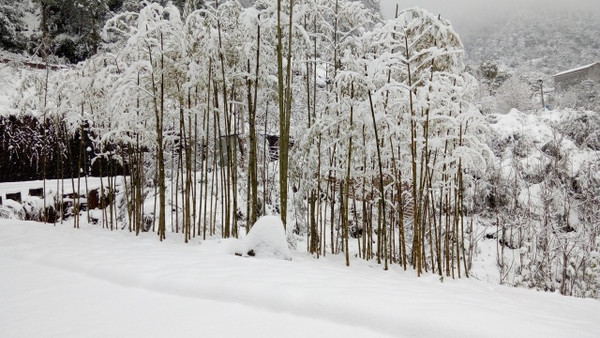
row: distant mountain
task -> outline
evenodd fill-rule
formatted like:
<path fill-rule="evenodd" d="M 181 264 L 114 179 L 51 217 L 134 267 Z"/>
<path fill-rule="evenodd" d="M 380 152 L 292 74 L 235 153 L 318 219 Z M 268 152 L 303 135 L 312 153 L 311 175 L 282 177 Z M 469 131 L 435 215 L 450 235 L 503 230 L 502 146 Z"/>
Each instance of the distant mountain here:
<path fill-rule="evenodd" d="M 526 78 L 530 78 L 534 76 L 547 77 L 564 70 L 595 62 L 600 61 L 600 13 L 591 11 L 584 12 L 575 10 L 558 12 L 546 11 L 538 12 L 526 11 L 513 14 L 501 23 L 468 34 L 464 42 L 470 65 L 476 68 L 485 61 L 495 61 L 508 71 L 517 73 Z"/>

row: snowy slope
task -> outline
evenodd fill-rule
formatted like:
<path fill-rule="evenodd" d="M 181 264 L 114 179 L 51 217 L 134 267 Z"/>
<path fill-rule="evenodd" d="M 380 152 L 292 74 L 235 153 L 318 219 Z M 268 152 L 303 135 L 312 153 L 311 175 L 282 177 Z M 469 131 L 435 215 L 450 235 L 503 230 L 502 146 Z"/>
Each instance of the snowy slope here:
<path fill-rule="evenodd" d="M 596 269 L 600 240 L 597 236 L 600 223 L 598 204 L 600 173 L 597 169 L 600 164 L 600 119 L 596 112 L 567 109 L 523 112 L 514 109 L 505 114 L 486 114 L 490 136 L 489 144 L 494 153 L 493 169 L 489 169 L 488 187 L 473 193 L 475 202 L 483 202 L 482 196 L 494 196 L 498 202 L 492 209 L 488 203 L 484 212 L 473 215 L 475 227 L 472 244 L 475 252 L 471 274 L 484 281 L 553 291 L 561 286 L 563 270 L 567 270 L 575 287 L 565 294 L 590 297 L 597 297 L 600 270 Z M 564 269 L 564 257 L 568 257 L 573 268 Z M 542 238 L 552 244 L 544 252 Z M 572 228 L 568 231 L 558 229 L 568 223 Z M 508 244 L 501 248 L 502 236 Z M 500 269 L 500 260 L 504 261 L 504 267 Z M 592 283 L 584 284 L 589 276 Z M 532 277 L 531 271 L 535 271 L 537 275 Z M 507 231 L 502 234 L 503 225 Z"/>
<path fill-rule="evenodd" d="M 292 260 L 235 256 L 230 251 L 236 240 L 193 241 L 188 245 L 176 234 L 169 234 L 167 241 L 160 244 L 154 234 L 144 233 L 138 238 L 125 231 L 110 231 L 87 225 L 76 231 L 69 223 L 55 225 L 0 219 L 0 337 L 83 337 L 132 336 L 277 337 L 442 337 L 597 337 L 600 330 L 600 304 L 597 300 L 563 297 L 558 295 L 490 285 L 471 279 L 439 281 L 435 276 L 419 278 L 394 266 L 386 273 L 374 262 L 352 261 L 353 268 L 344 268 L 340 256 L 317 260 L 303 253 L 292 251 Z"/>

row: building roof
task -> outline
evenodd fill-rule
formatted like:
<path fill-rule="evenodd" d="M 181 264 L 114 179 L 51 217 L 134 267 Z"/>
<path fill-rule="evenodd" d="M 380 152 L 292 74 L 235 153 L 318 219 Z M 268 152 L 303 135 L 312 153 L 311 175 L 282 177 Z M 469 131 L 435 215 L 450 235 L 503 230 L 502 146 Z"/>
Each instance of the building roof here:
<path fill-rule="evenodd" d="M 552 76 L 553 77 L 557 77 L 571 73 L 574 73 L 580 71 L 585 70 L 592 67 L 596 65 L 600 65 L 600 62 L 597 62 L 590 64 L 583 66 L 582 66 L 568 70 L 561 72 L 558 73 Z"/>

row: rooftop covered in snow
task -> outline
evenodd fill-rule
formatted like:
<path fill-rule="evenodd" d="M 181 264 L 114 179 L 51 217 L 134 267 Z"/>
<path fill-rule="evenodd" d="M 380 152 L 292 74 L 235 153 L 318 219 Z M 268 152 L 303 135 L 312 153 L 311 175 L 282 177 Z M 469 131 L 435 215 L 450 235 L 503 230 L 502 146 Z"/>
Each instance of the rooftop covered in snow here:
<path fill-rule="evenodd" d="M 560 72 L 552 76 L 556 85 L 560 86 L 566 86 L 573 85 L 582 81 L 587 80 L 592 80 L 600 82 L 600 62 L 597 62 L 583 66 Z"/>

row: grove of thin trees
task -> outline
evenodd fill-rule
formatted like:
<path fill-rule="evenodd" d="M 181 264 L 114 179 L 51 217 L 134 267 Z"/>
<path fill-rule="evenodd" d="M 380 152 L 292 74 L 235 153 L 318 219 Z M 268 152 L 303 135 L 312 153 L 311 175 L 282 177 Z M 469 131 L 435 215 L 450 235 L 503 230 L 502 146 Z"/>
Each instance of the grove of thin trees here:
<path fill-rule="evenodd" d="M 92 158 L 115 161 L 129 170 L 122 183 L 106 189 L 120 189 L 120 198 L 113 198 L 114 210 L 106 218 L 106 224 L 136 232 L 154 230 L 162 241 L 170 231 L 184 233 L 186 241 L 197 236 L 237 237 L 241 228 L 247 230 L 261 214 L 280 214 L 288 231 L 307 236 L 307 250 L 317 256 L 344 252 L 349 265 L 351 250 L 364 260 L 376 259 L 386 270 L 390 263 L 451 277 L 468 276 L 469 262 L 465 241 L 465 187 L 484 170 L 489 156 L 480 114 L 472 105 L 476 85 L 474 79 L 464 72 L 462 43 L 447 21 L 418 8 L 397 12 L 396 19 L 385 22 L 358 2 L 320 0 L 316 1 L 259 1 L 247 8 L 236 1 L 209 4 L 203 9 L 181 13 L 177 6 L 149 3 L 138 12 L 124 12 L 108 20 L 101 34 L 103 42 L 97 54 L 76 66 L 32 80 L 22 90 L 21 108 L 57 122 L 71 135 L 87 135 L 94 143 Z M 103 168 L 102 176 L 114 174 L 111 168 Z"/>

